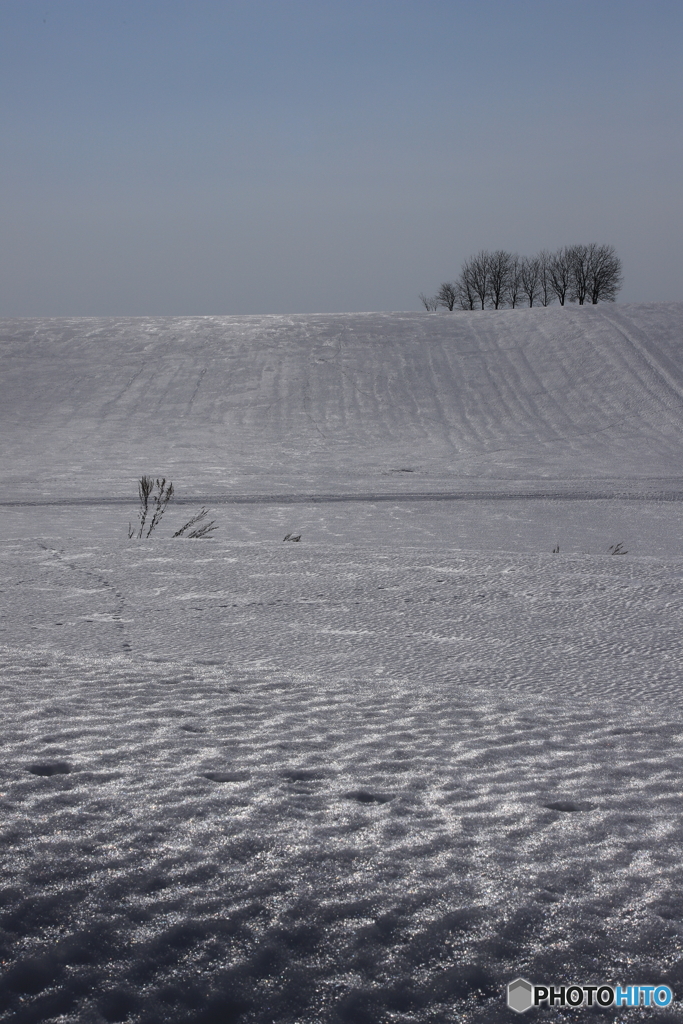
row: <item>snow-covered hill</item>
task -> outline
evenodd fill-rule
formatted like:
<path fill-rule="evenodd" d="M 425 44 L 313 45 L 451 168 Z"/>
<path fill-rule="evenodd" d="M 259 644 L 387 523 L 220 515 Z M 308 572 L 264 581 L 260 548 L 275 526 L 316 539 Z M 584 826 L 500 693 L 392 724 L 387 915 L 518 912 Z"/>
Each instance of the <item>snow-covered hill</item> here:
<path fill-rule="evenodd" d="M 631 481 L 683 477 L 683 304 L 549 308 L 463 313 L 377 313 L 336 315 L 1 321 L 0 326 L 0 402 L 3 436 L 0 497 L 125 496 L 143 472 L 167 475 L 188 494 L 367 492 L 561 486 L 590 490 L 590 481 Z"/>

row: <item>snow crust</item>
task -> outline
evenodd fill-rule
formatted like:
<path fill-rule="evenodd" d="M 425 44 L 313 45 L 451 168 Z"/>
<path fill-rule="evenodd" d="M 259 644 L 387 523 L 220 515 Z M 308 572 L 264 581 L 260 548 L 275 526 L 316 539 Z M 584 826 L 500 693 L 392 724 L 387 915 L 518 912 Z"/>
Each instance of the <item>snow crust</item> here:
<path fill-rule="evenodd" d="M 682 1020 L 683 869 L 682 560 L 683 305 L 439 315 L 415 314 L 84 321 L 3 321 L 0 390 L 3 441 L 0 516 L 0 682 L 3 756 L 0 771 L 0 1021 L 33 1022 L 428 1024 L 506 1021 L 505 984 L 520 975 L 538 983 L 669 984 L 677 1000 L 666 1010 L 589 1011 L 617 1021 Z M 137 477 L 145 471 L 173 479 L 179 498 L 149 541 L 128 541 Z M 201 498 L 212 497 L 220 532 L 205 542 L 168 539 Z M 542 1010 L 547 1020 L 581 1020 L 588 1010 Z M 629 554 L 607 553 L 619 541 Z"/>

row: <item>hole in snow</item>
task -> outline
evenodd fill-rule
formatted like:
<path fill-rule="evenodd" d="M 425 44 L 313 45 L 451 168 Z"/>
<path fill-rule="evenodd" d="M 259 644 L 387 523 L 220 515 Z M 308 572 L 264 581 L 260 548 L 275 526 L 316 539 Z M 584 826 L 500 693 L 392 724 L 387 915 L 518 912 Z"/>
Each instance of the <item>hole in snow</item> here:
<path fill-rule="evenodd" d="M 248 781 L 250 777 L 249 772 L 239 771 L 212 771 L 203 773 L 203 777 L 218 783 L 237 782 Z"/>
<path fill-rule="evenodd" d="M 279 776 L 284 780 L 292 783 L 301 782 L 319 781 L 325 777 L 323 773 L 318 771 L 301 769 L 295 770 L 282 771 Z"/>
<path fill-rule="evenodd" d="M 58 774 L 67 774 L 71 772 L 71 767 L 67 762 L 61 761 L 38 763 L 29 766 L 27 770 L 33 774 L 39 776 L 50 776 Z"/>
<path fill-rule="evenodd" d="M 364 804 L 373 803 L 385 803 L 391 800 L 393 796 L 375 793 L 362 789 L 344 794 L 345 799 L 352 799 Z"/>

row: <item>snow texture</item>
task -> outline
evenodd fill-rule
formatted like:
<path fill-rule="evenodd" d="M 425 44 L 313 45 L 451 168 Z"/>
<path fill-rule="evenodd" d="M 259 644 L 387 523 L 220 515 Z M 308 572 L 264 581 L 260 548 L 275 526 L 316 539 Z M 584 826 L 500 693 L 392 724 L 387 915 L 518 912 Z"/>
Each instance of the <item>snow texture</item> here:
<path fill-rule="evenodd" d="M 0 692 L 3 712 L 0 787 L 0 1021 L 60 1024 L 438 1024 L 510 1021 L 504 987 L 517 976 L 557 984 L 669 984 L 676 998 L 668 1009 L 541 1010 L 529 1020 L 683 1021 L 683 727 L 682 698 L 683 305 L 467 313 L 118 320 L 0 321 L 3 459 L 0 483 Z M 150 540 L 127 539 L 141 473 L 173 479 L 177 496 Z M 221 529 L 204 541 L 170 538 L 174 531 L 207 502 Z"/>

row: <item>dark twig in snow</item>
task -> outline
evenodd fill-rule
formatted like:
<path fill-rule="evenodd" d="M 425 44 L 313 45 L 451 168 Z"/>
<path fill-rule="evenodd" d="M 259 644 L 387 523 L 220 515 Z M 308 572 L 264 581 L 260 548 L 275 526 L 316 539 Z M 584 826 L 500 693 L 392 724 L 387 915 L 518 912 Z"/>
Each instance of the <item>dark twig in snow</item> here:
<path fill-rule="evenodd" d="M 203 522 L 208 514 L 208 509 L 203 508 L 200 512 L 193 517 L 172 536 L 175 537 L 186 536 L 190 538 L 200 538 L 205 537 L 216 529 L 215 520 L 208 523 Z M 191 531 L 186 533 L 187 529 Z M 194 529 L 190 528 L 197 527 Z"/>

